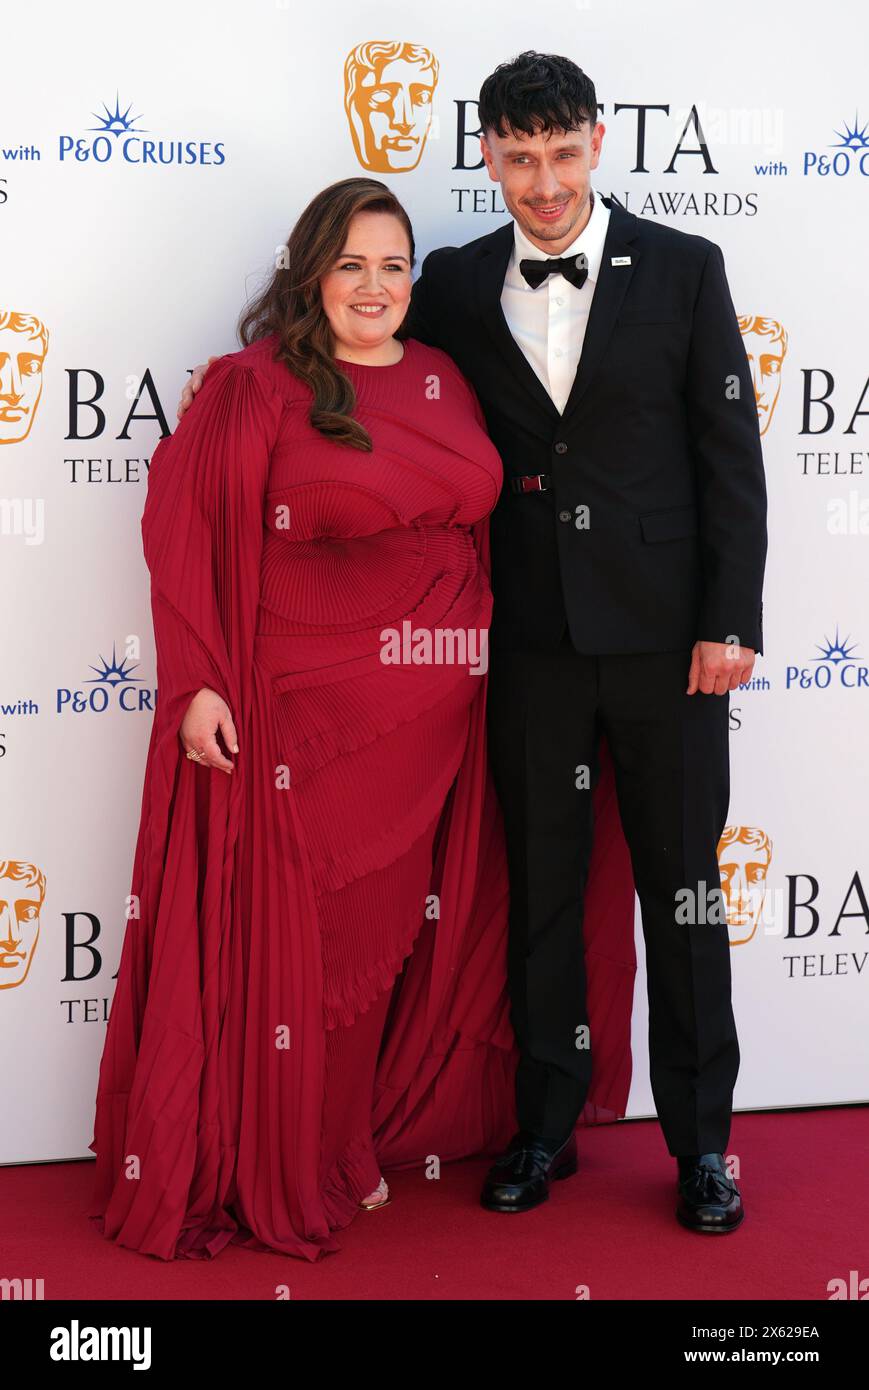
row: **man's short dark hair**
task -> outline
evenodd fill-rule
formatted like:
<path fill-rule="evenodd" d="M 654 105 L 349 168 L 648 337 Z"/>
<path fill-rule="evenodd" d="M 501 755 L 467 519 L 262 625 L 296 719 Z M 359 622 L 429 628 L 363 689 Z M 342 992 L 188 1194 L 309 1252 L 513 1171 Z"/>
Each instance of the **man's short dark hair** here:
<path fill-rule="evenodd" d="M 501 64 L 482 83 L 479 100 L 479 120 L 483 132 L 492 129 L 500 136 L 521 132 L 532 136 L 539 131 L 570 130 L 579 128 L 588 120 L 593 127 L 597 120 L 597 100 L 593 82 L 575 63 L 563 56 L 525 51 L 508 62 Z"/>

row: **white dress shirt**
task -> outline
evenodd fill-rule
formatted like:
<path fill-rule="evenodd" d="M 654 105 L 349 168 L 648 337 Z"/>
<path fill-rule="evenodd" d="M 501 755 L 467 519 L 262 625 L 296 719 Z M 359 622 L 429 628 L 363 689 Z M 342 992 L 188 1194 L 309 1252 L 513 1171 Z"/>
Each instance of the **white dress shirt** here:
<path fill-rule="evenodd" d="M 588 275 L 581 290 L 559 273 L 553 273 L 535 290 L 521 275 L 518 263 L 523 259 L 552 259 L 528 239 L 514 219 L 514 244 L 501 293 L 501 304 L 510 332 L 560 412 L 564 411 L 578 366 L 595 286 L 599 276 L 610 211 L 592 188 L 592 211 L 584 229 L 559 256 L 567 257 L 585 253 L 588 261 Z"/>

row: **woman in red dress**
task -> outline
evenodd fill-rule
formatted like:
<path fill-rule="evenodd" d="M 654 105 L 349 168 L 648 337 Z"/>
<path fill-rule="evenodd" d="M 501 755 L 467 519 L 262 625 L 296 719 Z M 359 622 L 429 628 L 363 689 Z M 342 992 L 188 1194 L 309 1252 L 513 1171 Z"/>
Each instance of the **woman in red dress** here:
<path fill-rule="evenodd" d="M 491 612 L 487 520 L 501 486 L 501 467 L 472 387 L 445 353 L 402 335 L 414 261 L 413 233 L 403 207 L 381 182 L 358 177 L 333 184 L 312 200 L 289 237 L 284 261 L 241 322 L 243 349 L 215 361 L 191 410 L 153 452 L 142 524 L 157 652 L 159 698 L 149 745 L 127 928 L 99 1077 L 93 1143 L 98 1165 L 91 1214 L 106 1238 L 161 1258 L 213 1256 L 229 1242 L 311 1258 L 339 1248 L 332 1233 L 389 1197 L 382 1170 L 498 1151 L 515 1129 L 513 1086 L 516 1059 L 506 989 L 507 874 L 500 815 L 487 767 L 485 739 L 486 638 Z M 606 760 L 595 800 L 598 830 L 584 924 L 595 1068 L 585 1121 L 623 1116 L 630 1077 L 630 1020 L 633 978 L 633 886 Z"/>

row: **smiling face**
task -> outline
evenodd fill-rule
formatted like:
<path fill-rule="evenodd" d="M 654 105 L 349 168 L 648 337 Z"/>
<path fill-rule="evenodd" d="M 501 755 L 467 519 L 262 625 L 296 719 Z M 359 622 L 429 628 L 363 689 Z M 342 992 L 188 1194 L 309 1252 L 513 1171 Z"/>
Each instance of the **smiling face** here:
<path fill-rule="evenodd" d="M 598 166 L 605 127 L 599 122 L 593 126 L 586 122 L 578 129 L 569 131 L 555 130 L 530 136 L 523 133 L 500 135 L 489 128 L 481 138 L 481 150 L 492 180 L 500 183 L 505 204 L 525 235 L 549 255 L 558 255 L 574 240 L 587 222 L 590 211 L 590 172 Z"/>
<path fill-rule="evenodd" d="M 320 288 L 323 306 L 334 335 L 336 356 L 362 360 L 388 341 L 400 325 L 407 311 L 412 286 L 411 250 L 406 232 L 399 219 L 389 212 L 359 212 L 352 218 L 341 254 L 336 259 L 334 268 L 320 279 Z"/>

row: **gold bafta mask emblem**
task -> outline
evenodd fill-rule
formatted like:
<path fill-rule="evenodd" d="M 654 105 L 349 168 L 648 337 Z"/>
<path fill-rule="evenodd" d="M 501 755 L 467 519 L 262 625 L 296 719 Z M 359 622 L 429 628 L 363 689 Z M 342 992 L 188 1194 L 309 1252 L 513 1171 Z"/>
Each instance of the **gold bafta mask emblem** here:
<path fill-rule="evenodd" d="M 419 164 L 431 122 L 433 97 L 438 78 L 438 63 L 431 51 L 423 46 L 395 41 L 369 41 L 359 45 L 347 55 L 344 73 L 345 94 L 344 104 L 357 157 L 363 168 L 376 173 L 398 173 L 413 170 Z"/>
<path fill-rule="evenodd" d="M 722 892 L 725 900 L 730 946 L 748 943 L 756 932 L 766 892 L 766 880 L 771 859 L 772 845 L 767 833 L 757 827 L 727 826 L 719 842 L 718 857 Z"/>
<path fill-rule="evenodd" d="M 33 315 L 0 311 L 0 444 L 18 443 L 26 438 L 33 424 L 42 391 L 44 361 L 48 347 L 48 333 L 43 323 Z"/>
<path fill-rule="evenodd" d="M 41 907 L 44 899 L 46 882 L 44 873 L 33 864 L 19 861 L 0 861 L 0 989 L 12 988 L 23 983 L 27 976 L 35 951 L 39 933 Z"/>
<path fill-rule="evenodd" d="M 783 362 L 787 351 L 787 334 L 782 325 L 774 319 L 760 316 L 739 316 L 738 322 L 751 369 L 760 431 L 764 435 L 770 424 L 780 391 Z"/>

